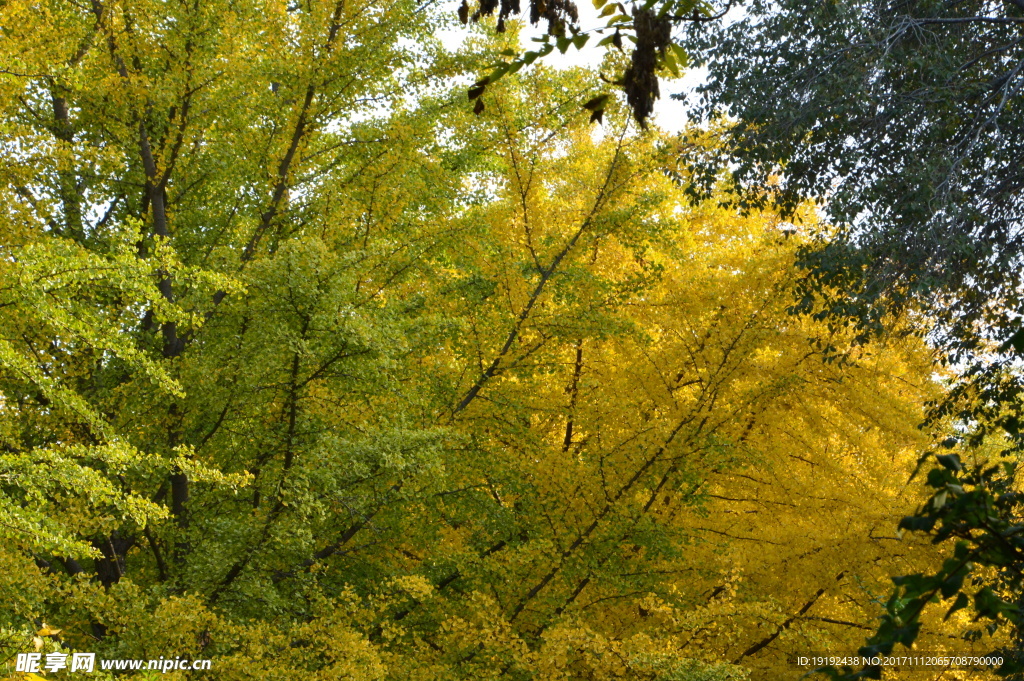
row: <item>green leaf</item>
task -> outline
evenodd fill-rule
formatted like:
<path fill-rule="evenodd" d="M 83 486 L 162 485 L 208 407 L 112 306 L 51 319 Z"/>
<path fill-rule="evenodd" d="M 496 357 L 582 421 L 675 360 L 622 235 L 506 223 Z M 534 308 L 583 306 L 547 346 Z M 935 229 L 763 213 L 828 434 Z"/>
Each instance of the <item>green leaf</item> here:
<path fill-rule="evenodd" d="M 906 529 L 912 531 L 930 531 L 935 525 L 935 518 L 912 516 L 907 516 L 902 519 L 897 526 L 901 529 Z"/>
<path fill-rule="evenodd" d="M 488 83 L 492 83 L 497 82 L 501 78 L 508 73 L 511 67 L 511 63 L 505 63 L 495 68 L 488 76 Z"/>
<path fill-rule="evenodd" d="M 680 72 L 672 51 L 667 49 L 662 56 L 662 65 L 674 76 L 679 78 Z"/>
<path fill-rule="evenodd" d="M 1024 354 L 1024 326 L 1012 334 L 999 348 L 999 352 L 1008 352 L 1011 348 L 1018 354 Z"/>
<path fill-rule="evenodd" d="M 678 63 L 680 68 L 685 68 L 689 66 L 689 55 L 681 45 L 673 42 L 669 44 L 669 49 L 674 55 Z"/>

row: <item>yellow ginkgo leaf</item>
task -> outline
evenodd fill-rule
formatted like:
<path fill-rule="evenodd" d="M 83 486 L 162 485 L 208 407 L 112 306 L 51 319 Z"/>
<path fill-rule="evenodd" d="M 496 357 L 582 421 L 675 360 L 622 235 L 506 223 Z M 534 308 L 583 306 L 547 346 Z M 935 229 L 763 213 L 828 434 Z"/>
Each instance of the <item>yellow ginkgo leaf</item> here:
<path fill-rule="evenodd" d="M 55 636 L 61 633 L 62 629 L 53 628 L 48 625 L 44 622 L 41 629 L 36 632 L 38 636 Z"/>
<path fill-rule="evenodd" d="M 40 650 L 43 646 L 43 639 L 36 635 L 33 639 L 33 644 L 36 651 Z"/>

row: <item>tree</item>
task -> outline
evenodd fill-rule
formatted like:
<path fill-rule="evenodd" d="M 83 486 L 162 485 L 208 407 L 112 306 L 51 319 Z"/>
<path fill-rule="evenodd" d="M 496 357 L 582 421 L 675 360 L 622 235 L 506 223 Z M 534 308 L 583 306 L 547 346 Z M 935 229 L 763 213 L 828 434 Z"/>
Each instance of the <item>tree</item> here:
<path fill-rule="evenodd" d="M 745 16 L 722 30 L 691 33 L 691 45 L 710 70 L 699 112 L 706 116 L 719 109 L 738 119 L 723 150 L 737 165 L 730 175 L 734 183 L 752 190 L 748 198 L 791 207 L 808 197 L 820 199 L 840 232 L 805 256 L 822 286 L 837 285 L 837 300 L 865 303 L 859 323 L 869 329 L 887 309 L 900 310 L 913 303 L 924 304 L 942 327 L 949 361 L 966 362 L 1007 339 L 1017 326 L 1016 263 L 1021 247 L 1015 226 L 1020 214 L 1019 140 L 1019 47 L 1020 9 L 1012 3 L 898 3 L 823 5 L 815 10 L 793 3 L 751 3 Z M 704 183 L 711 183 L 721 167 L 718 159 L 704 167 Z"/>
<path fill-rule="evenodd" d="M 143 2 L 80 5 L 9 2 L 3 6 L 3 135 L 10 162 L 3 165 L 3 362 L 5 564 L 18 600 L 5 607 L 5 626 L 25 627 L 41 615 L 65 621 L 64 639 L 88 650 L 88 640 L 104 641 L 108 652 L 199 652 L 218 592 L 203 580 L 241 571 L 287 506 L 281 487 L 295 447 L 296 377 L 277 384 L 280 355 L 251 357 L 270 362 L 263 370 L 230 372 L 230 353 L 209 373 L 210 355 L 246 338 L 245 285 L 259 284 L 268 252 L 303 256 L 289 241 L 314 216 L 343 219 L 329 192 L 310 192 L 332 174 L 341 184 L 384 169 L 398 151 L 380 127 L 345 121 L 374 103 L 396 107 L 413 79 L 414 54 L 398 41 L 427 38 L 410 2 L 358 8 L 346 3 L 215 4 Z M 370 356 L 385 336 L 377 327 L 337 313 L 315 352 L 323 372 L 338 371 L 347 347 Z M 223 484 L 250 489 L 250 513 L 203 517 L 204 486 Z M 275 415 L 259 430 L 232 436 L 232 446 L 211 439 L 217 430 L 267 412 Z M 305 339 L 285 325 L 264 339 L 294 360 Z M 251 387 L 256 399 L 229 414 L 235 394 Z M 402 272 L 401 252 L 377 276 Z M 409 207 L 394 203 L 389 210 L 427 212 L 437 203 Z M 366 242 L 368 263 L 386 247 Z M 216 539 L 221 549 L 207 554 L 202 540 Z"/>
<path fill-rule="evenodd" d="M 5 11 L 4 138 L 13 160 L 3 174 L 2 363 L 3 457 L 0 462 L 2 625 L 11 653 L 38 637 L 43 650 L 93 650 L 108 658 L 215 657 L 217 678 L 591 678 L 724 679 L 776 675 L 797 642 L 850 643 L 872 619 L 871 591 L 896 565 L 926 568 L 936 557 L 926 545 L 897 545 L 875 531 L 913 507 L 899 483 L 915 462 L 919 400 L 933 393 L 928 352 L 914 335 L 896 333 L 858 351 L 856 366 L 821 362 L 820 334 L 848 340 L 848 332 L 788 316 L 796 246 L 769 212 L 742 217 L 712 205 L 688 206 L 665 139 L 637 130 L 614 100 L 601 136 L 575 114 L 577 98 L 594 96 L 593 73 L 534 71 L 493 85 L 481 116 L 464 111 L 462 88 L 437 85 L 462 72 L 472 55 L 448 55 L 430 39 L 437 22 L 410 3 L 169 4 L 132 0 L 88 7 L 7 3 Z M 789 520 L 785 531 L 761 521 L 765 505 Z M 496 58 L 511 41 L 480 47 Z"/>
<path fill-rule="evenodd" d="M 708 64 L 709 78 L 692 110 L 699 115 L 726 114 L 736 121 L 721 131 L 725 142 L 714 155 L 697 148 L 691 158 L 708 190 L 719 181 L 723 167 L 746 206 L 775 205 L 786 211 L 812 196 L 836 226 L 803 249 L 801 260 L 808 274 L 795 310 L 815 313 L 834 324 L 856 326 L 861 341 L 882 329 L 886 315 L 921 315 L 923 330 L 940 350 L 941 362 L 956 367 L 958 376 L 948 395 L 933 404 L 928 423 L 938 441 L 958 446 L 970 472 L 938 465 L 929 475 L 934 501 L 904 523 L 910 529 L 933 529 L 937 543 L 958 537 L 957 557 L 968 556 L 997 604 L 968 599 L 961 560 L 919 579 L 902 579 L 882 629 L 872 641 L 875 650 L 915 639 L 918 615 L 897 614 L 908 603 L 923 607 L 940 583 L 943 596 L 974 603 L 979 616 L 1019 625 L 1019 588 L 1013 554 L 995 556 L 989 542 L 1008 541 L 1001 535 L 1020 520 L 1014 501 L 1016 467 L 996 465 L 1001 457 L 1020 458 L 1020 314 L 1021 118 L 1021 5 L 1015 2 L 899 2 L 808 5 L 788 2 L 752 2 L 734 23 L 703 32 L 691 32 L 686 43 L 697 61 Z M 987 506 L 998 516 L 996 531 L 971 510 Z M 1019 673 L 1019 666 L 1006 664 L 1003 674 Z M 942 432 L 951 418 L 956 428 Z"/>

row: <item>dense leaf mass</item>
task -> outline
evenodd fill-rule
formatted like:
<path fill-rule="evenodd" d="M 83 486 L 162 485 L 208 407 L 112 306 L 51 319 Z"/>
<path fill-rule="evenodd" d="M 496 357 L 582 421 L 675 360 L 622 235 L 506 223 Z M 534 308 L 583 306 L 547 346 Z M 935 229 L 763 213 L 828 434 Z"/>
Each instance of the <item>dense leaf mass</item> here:
<path fill-rule="evenodd" d="M 938 395 L 930 349 L 898 318 L 876 342 L 851 348 L 846 363 L 826 362 L 822 342 L 850 346 L 854 333 L 787 312 L 798 284 L 797 238 L 772 210 L 740 215 L 710 201 L 693 206 L 667 136 L 637 128 L 625 105 L 594 90 L 594 72 L 535 68 L 488 85 L 488 106 L 474 116 L 464 104 L 472 53 L 508 54 L 513 31 L 452 54 L 434 36 L 451 23 L 410 0 L 356 3 L 349 0 L 95 0 L 89 3 L 11 0 L 2 4 L 0 65 L 0 479 L 0 664 L 21 652 L 91 651 L 106 659 L 211 658 L 215 680 L 728 680 L 793 678 L 792 657 L 810 649 L 853 650 L 874 624 L 892 572 L 925 572 L 942 562 L 939 550 L 893 529 L 923 499 L 905 482 L 929 436 L 917 428 L 923 402 Z M 921 636 L 937 649 L 971 625 L 962 611 Z M 602 128 L 591 127 L 576 102 L 607 112 Z M 160 678 L 201 678 L 178 670 Z"/>
<path fill-rule="evenodd" d="M 790 210 L 806 197 L 818 198 L 840 231 L 804 254 L 818 294 L 825 292 L 832 313 L 856 320 L 866 332 L 877 328 L 886 311 L 923 303 L 941 326 L 939 339 L 954 361 L 971 360 L 1014 332 L 1024 307 L 1021 297 L 1022 211 L 1024 204 L 1024 124 L 1021 89 L 1024 84 L 1024 10 L 1014 2 L 955 2 L 911 1 L 818 3 L 757 1 L 744 5 L 744 15 L 718 28 L 691 31 L 688 44 L 710 73 L 693 110 L 705 118 L 723 111 L 736 118 L 721 156 L 695 159 L 708 189 L 725 163 L 750 204 L 771 200 Z"/>
<path fill-rule="evenodd" d="M 737 203 L 749 207 L 773 204 L 787 212 L 807 197 L 815 197 L 835 224 L 802 250 L 800 261 L 806 272 L 794 310 L 812 312 L 835 327 L 855 326 L 859 343 L 886 329 L 885 315 L 904 313 L 918 320 L 940 352 L 940 361 L 958 369 L 952 390 L 932 405 L 928 423 L 940 433 L 944 422 L 955 424 L 945 443 L 973 461 L 963 472 L 956 455 L 944 454 L 927 478 L 933 497 L 902 525 L 931 535 L 935 543 L 955 543 L 955 554 L 939 570 L 899 577 L 882 624 L 863 651 L 871 654 L 912 643 L 921 631 L 920 615 L 930 601 L 950 599 L 950 614 L 968 605 L 990 631 L 1008 625 L 1019 647 L 1024 637 L 1020 576 L 1023 565 L 1016 535 L 1020 526 L 1018 467 L 1023 444 L 1020 356 L 1024 351 L 1022 257 L 1024 243 L 1024 3 L 1010 2 L 851 2 L 847 3 L 751 2 L 737 21 L 706 32 L 691 32 L 687 44 L 709 66 L 709 79 L 691 109 L 702 117 L 731 116 L 721 148 L 692 148 L 689 159 L 706 191 L 716 184 L 724 167 L 738 193 Z M 999 673 L 1019 679 L 1024 667 L 1011 644 Z M 842 678 L 879 678 L 880 669 L 846 670 Z"/>

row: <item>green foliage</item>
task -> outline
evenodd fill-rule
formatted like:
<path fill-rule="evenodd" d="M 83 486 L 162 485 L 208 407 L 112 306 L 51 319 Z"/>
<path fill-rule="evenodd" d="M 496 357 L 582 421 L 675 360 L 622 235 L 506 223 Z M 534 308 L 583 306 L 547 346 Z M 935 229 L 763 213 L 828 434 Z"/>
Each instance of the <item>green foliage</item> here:
<path fill-rule="evenodd" d="M 716 190 L 724 174 L 736 191 L 732 204 L 749 209 L 772 205 L 787 213 L 813 198 L 833 224 L 802 249 L 800 261 L 806 273 L 793 311 L 812 314 L 832 328 L 855 328 L 857 344 L 889 331 L 893 316 L 916 317 L 939 351 L 939 363 L 956 368 L 956 377 L 944 398 L 932 402 L 926 425 L 937 441 L 948 437 L 951 424 L 970 456 L 1018 441 L 1021 418 L 1020 325 L 1021 301 L 1021 130 L 1021 5 L 1015 2 L 960 2 L 804 3 L 755 0 L 734 23 L 690 31 L 684 43 L 710 74 L 692 114 L 724 123 L 716 132 L 722 144 L 684 147 L 694 180 L 694 195 Z M 1008 624 L 1019 647 L 1020 566 L 1014 528 L 1019 522 L 1013 471 L 985 466 L 962 471 L 947 457 L 927 475 L 933 500 L 902 526 L 929 534 L 939 543 L 960 540 L 943 568 L 902 578 L 868 650 L 883 650 L 917 639 L 923 610 L 932 597 L 947 598 L 980 618 Z M 1004 454 L 1011 462 L 1019 459 L 1019 446 L 1013 443 Z M 1021 670 L 1009 663 L 1001 673 L 1013 676 Z"/>
<path fill-rule="evenodd" d="M 854 324 L 862 341 L 883 329 L 886 316 L 924 310 L 946 362 L 956 365 L 968 392 L 987 391 L 986 399 L 968 400 L 973 406 L 998 402 L 1008 409 L 1020 387 L 1012 355 L 993 353 L 1020 329 L 1021 181 L 1022 134 L 1021 9 L 1016 2 L 957 2 L 807 3 L 758 1 L 744 4 L 745 14 L 734 22 L 691 31 L 685 44 L 710 75 L 690 108 L 695 117 L 711 120 L 726 115 L 736 122 L 721 131 L 721 146 L 688 147 L 696 185 L 713 191 L 724 169 L 743 207 L 774 205 L 789 212 L 809 198 L 818 201 L 834 226 L 802 250 L 801 262 L 808 272 L 797 311 L 815 312 L 837 324 Z"/>
<path fill-rule="evenodd" d="M 850 333 L 790 315 L 796 248 L 771 212 L 740 216 L 710 203 L 693 207 L 674 179 L 670 141 L 636 128 L 615 98 L 595 99 L 592 73 L 534 68 L 488 85 L 488 107 L 476 116 L 464 110 L 461 78 L 474 55 L 443 52 L 432 37 L 445 20 L 403 0 L 359 6 L 346 2 L 173 3 L 125 0 L 108 4 L 7 2 L 0 81 L 3 142 L 14 162 L 0 167 L 0 296 L 0 523 L 0 616 L 6 657 L 29 648 L 95 651 L 103 658 L 211 657 L 215 679 L 696 679 L 779 678 L 791 653 L 811 644 L 849 646 L 875 614 L 873 595 L 897 564 L 928 571 L 936 554 L 918 541 L 891 548 L 874 536 L 914 506 L 902 484 L 926 438 L 914 428 L 922 400 L 935 396 L 928 349 L 900 326 L 883 345 L 855 348 L 846 364 L 823 362 L 818 338 L 849 344 Z M 607 118 L 597 131 L 576 115 L 579 97 Z"/>
<path fill-rule="evenodd" d="M 977 639 L 1006 627 L 1016 633 L 1015 645 L 996 651 L 1004 660 L 995 672 L 1001 677 L 1018 678 L 1024 671 L 1019 635 L 1024 618 L 1020 595 L 1024 587 L 1024 539 L 1020 534 L 1022 497 L 1017 480 L 1018 462 L 1011 459 L 995 463 L 979 461 L 966 469 L 956 454 L 936 455 L 939 465 L 928 472 L 927 485 L 935 491 L 918 511 L 900 522 L 900 529 L 930 533 L 933 543 L 954 542 L 953 554 L 934 572 L 892 578 L 896 587 L 886 604 L 886 610 L 878 630 L 858 652 L 866 656 L 889 655 L 897 644 L 910 648 L 920 636 L 922 614 L 929 604 L 943 603 L 945 621 L 960 610 L 971 607 L 975 627 L 963 634 L 968 639 Z M 831 679 L 881 678 L 881 668 L 867 667 L 859 671 L 848 668 L 826 670 Z"/>

